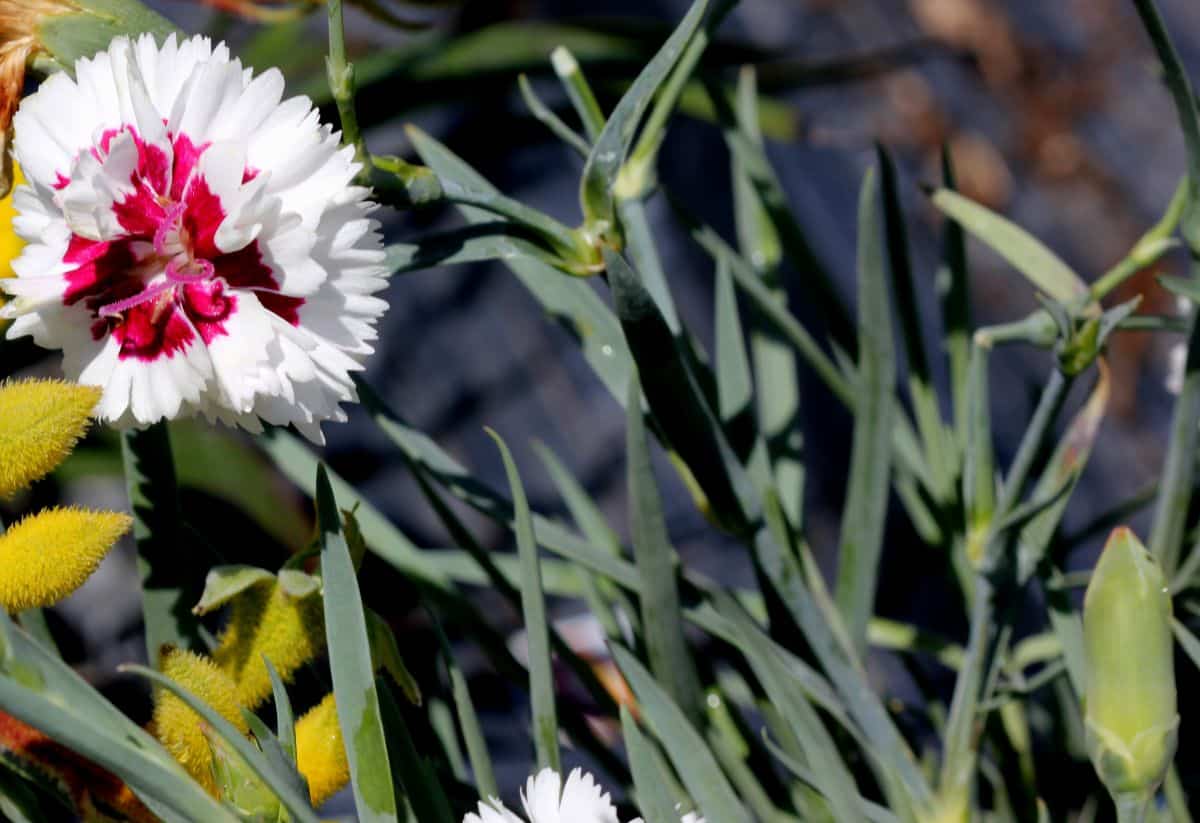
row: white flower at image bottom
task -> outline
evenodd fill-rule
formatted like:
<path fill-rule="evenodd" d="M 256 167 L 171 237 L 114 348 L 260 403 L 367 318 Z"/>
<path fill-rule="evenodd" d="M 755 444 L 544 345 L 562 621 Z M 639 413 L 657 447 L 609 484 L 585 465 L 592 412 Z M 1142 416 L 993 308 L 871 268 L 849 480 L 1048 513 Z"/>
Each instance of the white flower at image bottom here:
<path fill-rule="evenodd" d="M 536 775 L 529 778 L 521 792 L 521 800 L 527 818 L 523 818 L 506 808 L 502 802 L 495 798 L 479 802 L 478 813 L 468 813 L 462 823 L 619 823 L 616 809 L 608 793 L 604 792 L 591 775 L 577 768 L 570 772 L 564 786 L 559 774 L 546 767 Z M 702 817 L 690 813 L 683 816 L 680 823 L 706 823 Z M 629 823 L 642 823 L 640 817 Z"/>
<path fill-rule="evenodd" d="M 65 377 L 104 390 L 96 415 L 122 427 L 195 414 L 260 431 L 262 422 L 295 426 L 311 440 L 322 442 L 321 421 L 346 419 L 338 403 L 356 399 L 351 372 L 361 369 L 386 303 L 372 294 L 386 285 L 382 246 L 367 189 L 351 184 L 360 166 L 304 96 L 283 100 L 283 75 L 273 68 L 256 77 L 221 45 L 200 37 L 161 44 L 145 34 L 135 41 L 117 37 L 105 51 L 76 63 L 73 80 L 65 71 L 54 74 L 23 102 L 14 119 L 14 155 L 29 182 L 15 191 L 15 229 L 27 245 L 13 267 L 16 276 L 0 284 L 14 299 L 1 312 L 13 320 L 8 337 L 31 335 L 39 346 L 62 349 Z"/>

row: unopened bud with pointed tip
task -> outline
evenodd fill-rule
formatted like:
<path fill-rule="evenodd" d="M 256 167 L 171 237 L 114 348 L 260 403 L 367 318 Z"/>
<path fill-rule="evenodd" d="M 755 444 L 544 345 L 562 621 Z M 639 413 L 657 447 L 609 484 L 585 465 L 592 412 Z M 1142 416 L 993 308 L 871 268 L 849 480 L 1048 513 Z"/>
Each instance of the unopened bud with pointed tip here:
<path fill-rule="evenodd" d="M 1157 788 L 1174 756 L 1179 722 L 1173 658 L 1171 595 L 1158 563 L 1129 529 L 1120 527 L 1112 533 L 1097 564 L 1086 593 L 1083 612 L 1087 683 L 1085 720 L 1089 754 L 1100 777 L 1115 798 L 1130 797 L 1148 798 Z"/>

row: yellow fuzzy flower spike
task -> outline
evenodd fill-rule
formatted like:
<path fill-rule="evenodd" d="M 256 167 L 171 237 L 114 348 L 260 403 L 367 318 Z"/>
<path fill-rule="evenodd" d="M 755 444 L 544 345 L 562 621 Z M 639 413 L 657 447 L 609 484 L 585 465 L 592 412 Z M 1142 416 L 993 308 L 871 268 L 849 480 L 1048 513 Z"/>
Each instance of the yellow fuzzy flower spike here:
<path fill-rule="evenodd" d="M 153 729 L 155 736 L 185 769 L 215 797 L 216 791 L 212 770 L 212 751 L 203 731 L 203 720 L 180 699 L 164 689 L 156 688 L 154 696 Z M 172 647 L 165 650 L 161 658 L 161 671 L 207 704 L 245 735 L 249 730 L 236 697 L 236 688 L 232 679 L 207 657 Z"/>
<path fill-rule="evenodd" d="M 318 807 L 347 784 L 350 777 L 349 768 L 337 715 L 334 697 L 332 692 L 296 722 L 296 744 L 298 769 L 308 782 L 311 801 L 314 807 Z"/>
<path fill-rule="evenodd" d="M 78 385 L 56 380 L 23 380 L 0 384 L 0 496 L 7 496 L 48 474 L 67 456 L 87 428 L 89 416 L 102 395 L 98 388 Z"/>
<path fill-rule="evenodd" d="M 229 621 L 213 654 L 216 664 L 237 683 L 237 698 L 246 708 L 254 709 L 271 694 L 271 684 L 263 659 L 265 654 L 284 681 L 289 681 L 296 671 L 323 651 L 325 644 L 323 609 L 320 595 L 315 591 L 299 597 L 289 594 L 277 580 L 267 580 L 248 588 L 233 599 Z"/>
<path fill-rule="evenodd" d="M 51 605 L 70 595 L 92 574 L 115 543 L 130 527 L 132 520 L 125 514 L 72 508 L 52 508 L 26 517 L 0 536 L 0 606 L 10 612 Z"/>

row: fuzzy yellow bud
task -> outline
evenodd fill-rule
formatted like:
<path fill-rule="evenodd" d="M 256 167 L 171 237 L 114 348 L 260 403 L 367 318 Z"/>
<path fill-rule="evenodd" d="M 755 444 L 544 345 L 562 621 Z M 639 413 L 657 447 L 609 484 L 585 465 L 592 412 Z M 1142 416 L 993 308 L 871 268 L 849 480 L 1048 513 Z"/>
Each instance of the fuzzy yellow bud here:
<path fill-rule="evenodd" d="M 217 794 L 213 775 L 213 757 L 210 745 L 203 731 L 205 721 L 177 697 L 166 689 L 156 688 L 154 698 L 153 731 L 162 744 L 189 773 L 212 794 Z M 176 648 L 167 648 L 161 657 L 161 672 L 207 704 L 245 735 L 249 731 L 236 696 L 236 687 L 232 679 L 207 657 Z"/>
<path fill-rule="evenodd" d="M 334 695 L 329 694 L 296 722 L 297 767 L 308 782 L 310 797 L 314 807 L 318 807 L 346 785 L 350 778 L 349 767 L 338 720 Z"/>
<path fill-rule="evenodd" d="M 71 508 L 54 508 L 26 517 L 0 536 L 0 606 L 9 612 L 53 605 L 71 594 L 85 582 L 116 542 L 130 528 L 131 520 L 126 514 Z"/>
<path fill-rule="evenodd" d="M 1085 717 L 1088 748 L 1097 772 L 1114 797 L 1131 796 L 1147 799 L 1156 789 L 1174 756 L 1179 721 L 1173 660 L 1172 611 L 1171 599 L 1161 568 L 1130 530 L 1120 527 L 1112 533 L 1102 553 L 1086 593 L 1083 613 L 1087 684 Z"/>
<path fill-rule="evenodd" d="M 315 590 L 302 596 L 293 596 L 276 580 L 265 580 L 246 589 L 233 598 L 229 621 L 213 654 L 214 661 L 237 684 L 237 698 L 245 707 L 253 709 L 271 695 L 271 685 L 263 657 L 269 659 L 281 677 L 287 682 L 296 671 L 323 651 L 325 643 L 323 608 L 320 595 Z"/>
<path fill-rule="evenodd" d="M 48 474 L 67 456 L 87 428 L 89 416 L 101 396 L 100 389 L 52 380 L 24 380 L 0 384 L 0 496 L 7 496 Z"/>

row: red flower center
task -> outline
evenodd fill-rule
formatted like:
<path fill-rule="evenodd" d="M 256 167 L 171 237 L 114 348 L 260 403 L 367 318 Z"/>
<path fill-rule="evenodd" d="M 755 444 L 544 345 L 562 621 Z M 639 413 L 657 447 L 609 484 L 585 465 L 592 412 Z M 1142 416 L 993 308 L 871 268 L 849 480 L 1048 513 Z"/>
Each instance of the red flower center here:
<path fill-rule="evenodd" d="M 253 290 L 264 307 L 295 326 L 303 299 L 281 295 L 273 271 L 265 264 L 257 240 L 227 254 L 216 246 L 215 235 L 227 213 L 197 167 L 209 144 L 195 145 L 185 134 L 169 135 L 171 151 L 143 141 L 132 127 L 106 131 L 92 153 L 99 160 L 107 156 L 113 139 L 128 133 L 137 148 L 137 163 L 129 181 L 134 191 L 112 207 L 123 233 L 114 239 L 99 241 L 73 234 L 64 260 L 75 267 L 64 274 L 69 284 L 62 299 L 67 306 L 82 303 L 92 314 L 92 338 L 99 340 L 110 334 L 120 343 L 119 357 L 150 361 L 186 350 L 198 337 L 206 343 L 229 333 L 225 322 L 238 310 L 239 290 Z M 248 167 L 243 174 L 243 183 L 253 179 L 256 172 Z M 71 181 L 60 173 L 60 189 Z"/>

